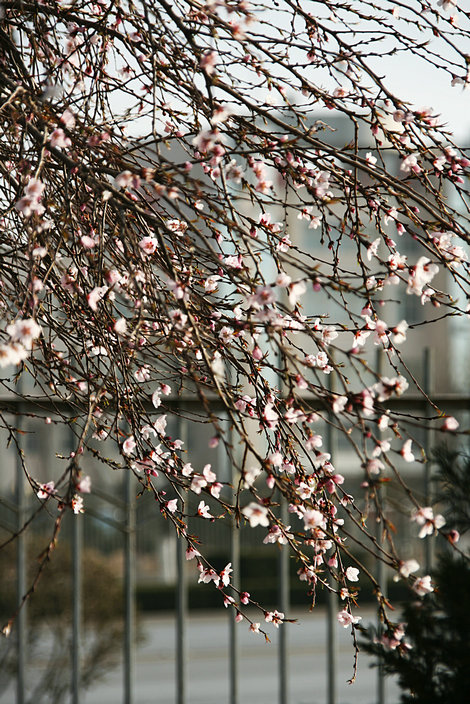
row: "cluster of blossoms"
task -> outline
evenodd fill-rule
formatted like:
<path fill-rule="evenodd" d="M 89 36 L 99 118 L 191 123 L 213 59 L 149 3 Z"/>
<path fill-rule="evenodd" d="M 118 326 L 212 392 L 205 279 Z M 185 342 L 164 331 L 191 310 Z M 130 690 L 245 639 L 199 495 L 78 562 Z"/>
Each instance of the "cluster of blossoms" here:
<path fill-rule="evenodd" d="M 412 520 L 416 522 L 420 527 L 419 538 L 424 538 L 429 535 L 433 535 L 438 530 L 445 525 L 445 520 L 443 516 L 439 514 L 434 516 L 432 507 L 423 507 L 415 510 L 412 515 Z"/>
<path fill-rule="evenodd" d="M 377 559 L 382 559 L 421 597 L 434 589 L 429 576 L 417 576 L 418 562 L 401 558 L 382 488 L 401 469 L 426 460 L 424 450 L 413 436 L 416 418 L 401 411 L 396 399 L 424 387 L 409 365 L 408 351 L 423 344 L 436 322 L 439 342 L 450 337 L 454 317 L 467 315 L 470 297 L 466 184 L 470 162 L 450 139 L 432 108 L 416 109 L 390 96 L 374 69 L 384 21 L 367 3 L 332 3 L 316 18 L 299 3 L 280 1 L 269 18 L 262 5 L 214 0 L 185 9 L 147 2 L 142 14 L 138 6 L 96 2 L 85 8 L 44 0 L 35 4 L 5 4 L 2 22 L 9 39 L 0 45 L 1 143 L 0 297 L 2 386 L 9 393 L 23 373 L 45 399 L 45 430 L 67 427 L 76 444 L 57 480 L 28 478 L 42 504 L 81 514 L 91 481 L 82 469 L 90 459 L 131 474 L 187 544 L 187 559 L 195 558 L 199 582 L 215 586 L 240 622 L 247 604 L 260 609 L 259 622 L 248 619 L 252 632 L 260 632 L 262 621 L 278 626 L 286 617 L 279 610 L 268 611 L 232 584 L 235 560 L 216 570 L 209 562 L 194 527 L 225 519 L 258 531 L 260 544 L 283 549 L 297 560 L 297 573 L 314 601 L 316 588 L 334 589 L 341 604 L 338 622 L 352 628 L 360 621 L 353 609 L 363 580 L 371 579 L 383 612 L 387 607 L 380 588 L 347 541 L 352 532 Z M 421 537 L 429 539 L 444 528 L 444 519 L 429 506 L 420 508 L 403 481 L 399 490 Z M 451 29 L 456 42 L 470 35 L 454 33 L 455 2 L 440 2 L 435 33 Z M 440 433 L 460 433 L 458 421 L 434 406 L 426 422 Z M 459 52 L 449 64 L 449 81 L 467 80 L 468 67 Z M 411 2 L 408 11 L 427 42 L 435 37 Z M 407 647 L 400 627 L 386 631 L 389 648 Z M 333 452 L 337 433 L 343 434 L 351 454 Z M 396 26 L 396 51 L 409 48 L 409 40 Z M 314 83 L 313 65 L 329 77 L 325 88 Z M 379 546 L 366 521 L 379 523 L 384 538 Z M 196 443 L 207 442 L 202 460 L 192 456 Z M 371 15 L 362 33 L 356 31 L 366 9 Z M 286 41 L 286 26 L 296 27 L 295 43 Z M 7 434 L 15 438 L 19 428 L 7 420 Z M 440 307 L 439 321 L 427 316 L 430 307 Z M 219 465 L 222 456 L 230 466 L 230 480 Z M 411 310 L 405 318 L 398 305 L 403 298 Z M 320 120 L 319 106 L 335 112 Z M 361 489 L 352 496 L 353 473 Z M 32 75 L 19 68 L 19 54 Z M 210 435 L 196 432 L 198 422 Z"/>
<path fill-rule="evenodd" d="M 42 199 L 45 188 L 45 184 L 36 178 L 31 178 L 26 186 L 24 190 L 24 196 L 16 202 L 15 206 L 18 211 L 23 214 L 25 218 L 31 217 L 34 214 L 40 216 L 44 214 L 45 208 L 42 203 Z"/>
<path fill-rule="evenodd" d="M 40 325 L 32 318 L 26 319 L 17 319 L 14 323 L 7 325 L 6 332 L 9 336 L 9 341 L 5 344 L 0 344 L 0 367 L 6 367 L 10 365 L 17 365 L 30 356 L 34 341 L 40 337 L 42 330 Z"/>

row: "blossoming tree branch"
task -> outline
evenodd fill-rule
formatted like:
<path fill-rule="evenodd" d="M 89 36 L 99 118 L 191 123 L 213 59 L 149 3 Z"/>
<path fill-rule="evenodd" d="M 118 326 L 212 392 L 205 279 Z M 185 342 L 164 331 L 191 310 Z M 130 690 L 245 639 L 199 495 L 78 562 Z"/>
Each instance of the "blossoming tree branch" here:
<path fill-rule="evenodd" d="M 457 421 L 425 394 L 429 409 L 422 417 L 392 410 L 386 403 L 405 392 L 425 393 L 407 364 L 406 350 L 414 331 L 394 301 L 413 300 L 422 312 L 419 325 L 431 327 L 446 316 L 467 316 L 470 287 L 467 254 L 469 217 L 466 180 L 470 163 L 433 107 L 414 106 L 391 91 L 377 61 L 380 55 L 412 54 L 460 91 L 469 81 L 469 15 L 453 1 L 280 0 L 271 7 L 256 0 L 163 0 L 29 1 L 5 0 L 0 4 L 0 253 L 0 357 L 2 397 L 22 399 L 23 378 L 35 384 L 27 399 L 47 433 L 53 425 L 73 434 L 75 448 L 63 461 L 63 474 L 44 483 L 34 476 L 19 441 L 20 405 L 2 404 L 1 420 L 39 504 L 56 517 L 54 535 L 42 559 L 51 558 L 64 514 L 86 512 L 87 494 L 93 490 L 87 470 L 88 458 L 135 476 L 136 493 L 151 492 L 160 510 L 187 545 L 187 557 L 197 562 L 200 580 L 220 589 L 222 600 L 256 632 L 264 620 L 280 625 L 286 615 L 265 610 L 253 595 L 231 589 L 231 564 L 218 573 L 204 555 L 204 545 L 188 528 L 188 520 L 236 522 L 266 529 L 264 542 L 278 543 L 297 560 L 298 575 L 314 601 L 317 589 L 335 590 L 342 598 L 338 621 L 355 631 L 358 578 L 371 581 L 382 618 L 394 634 L 382 586 L 354 554 L 357 542 L 421 596 L 434 589 L 418 560 L 405 560 L 397 552 L 381 494 L 384 480 L 400 481 L 409 499 L 410 532 L 428 541 L 439 531 L 456 543 L 437 510 L 414 497 L 399 472 L 404 463 L 424 463 L 427 457 L 413 433 L 421 425 L 449 435 L 462 433 Z M 166 432 L 171 415 L 211 426 L 206 466 L 197 466 L 183 440 Z M 328 437 L 343 435 L 364 477 L 360 497 L 348 493 L 347 468 L 335 464 Z M 236 478 L 230 485 L 218 475 L 217 455 L 224 447 Z M 100 449 L 102 441 L 114 443 L 119 461 Z M 260 610 L 258 621 L 245 614 L 247 604 Z M 383 541 L 376 540 L 375 522 L 382 527 Z M 288 525 L 278 508 L 288 505 Z M 377 349 L 383 358 L 380 372 L 375 363 Z"/>

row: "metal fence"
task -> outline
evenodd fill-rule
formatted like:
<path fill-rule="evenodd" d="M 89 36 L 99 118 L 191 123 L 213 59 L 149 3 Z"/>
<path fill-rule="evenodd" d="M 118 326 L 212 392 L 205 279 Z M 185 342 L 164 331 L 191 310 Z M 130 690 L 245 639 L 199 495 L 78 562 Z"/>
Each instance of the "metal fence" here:
<path fill-rule="evenodd" d="M 128 471 L 125 481 L 125 495 L 123 500 L 110 496 L 101 497 L 124 512 L 124 520 L 107 517 L 98 517 L 123 536 L 123 549 L 124 621 L 122 704 L 135 704 L 136 590 L 136 571 L 135 567 L 137 523 L 136 516 L 135 485 L 132 474 Z M 74 517 L 71 535 L 73 597 L 71 671 L 70 693 L 73 704 L 82 702 L 81 671 L 82 654 L 81 650 L 83 621 L 82 606 L 82 556 L 84 548 L 84 521 L 82 516 Z M 176 665 L 175 704 L 188 704 L 188 649 L 187 636 L 188 614 L 188 589 L 184 539 L 178 539 L 176 545 L 176 603 L 175 618 L 176 640 Z M 18 534 L 16 541 L 17 599 L 20 605 L 28 588 L 26 577 L 25 523 L 29 517 L 25 492 L 22 462 L 18 459 L 16 469 L 16 491 L 13 503 L 4 498 L 1 503 L 14 513 Z M 327 691 L 327 704 L 337 704 L 336 682 L 338 677 L 336 636 L 338 604 L 336 594 L 329 592 L 326 617 L 328 621 L 326 649 L 328 654 Z M 17 658 L 16 689 L 16 704 L 25 704 L 26 698 L 27 608 L 21 608 L 17 617 L 15 627 Z M 278 704 L 289 704 L 289 624 L 280 628 L 278 643 Z M 230 614 L 229 643 L 229 664 L 228 701 L 232 704 L 240 704 L 239 691 L 239 645 L 234 614 Z M 278 568 L 279 610 L 288 614 L 290 605 L 289 554 L 284 548 L 279 554 Z M 229 552 L 228 559 L 232 562 L 234 587 L 239 589 L 240 559 L 241 552 L 240 531 L 233 521 L 230 528 Z M 469 396 L 446 395 L 432 396 L 437 405 L 457 415 L 470 410 Z M 408 396 L 389 402 L 389 408 L 395 410 L 418 409 L 424 415 L 427 403 L 421 398 Z M 431 462 L 424 465 L 423 494 L 428 504 L 431 500 Z M 384 674 L 378 667 L 376 704 L 385 704 Z M 430 374 L 429 355 L 425 355 L 424 391 L 430 392 Z M 337 441 L 333 425 L 329 425 L 328 445 L 333 456 Z M 187 421 L 179 419 L 178 436 L 184 440 L 187 436 Z M 378 580 L 384 585 L 386 576 L 383 564 L 378 561 L 376 568 Z M 431 541 L 426 541 L 429 545 L 426 556 L 427 569 L 432 564 Z M 287 504 L 280 504 L 284 522 L 287 523 Z M 427 451 L 431 448 L 433 440 L 429 431 L 425 443 Z M 233 481 L 232 469 L 227 459 L 227 471 Z M 0 521 L 4 528 L 11 529 L 4 521 Z M 380 530 L 376 536 L 380 542 Z"/>

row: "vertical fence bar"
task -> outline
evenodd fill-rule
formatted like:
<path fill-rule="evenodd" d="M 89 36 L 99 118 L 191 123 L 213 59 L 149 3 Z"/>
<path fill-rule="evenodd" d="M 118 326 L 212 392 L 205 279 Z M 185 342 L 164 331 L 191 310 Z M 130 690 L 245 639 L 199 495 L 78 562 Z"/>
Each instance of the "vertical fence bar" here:
<path fill-rule="evenodd" d="M 384 670 L 382 657 L 379 657 L 379 662 L 377 670 L 377 700 L 378 704 L 385 704 L 386 700 L 386 680 Z M 380 586 L 383 596 L 387 598 L 386 566 L 382 560 L 378 559 L 377 562 L 377 580 Z M 381 522 L 377 516 L 376 535 L 377 542 L 379 546 L 382 541 L 382 529 Z M 377 628 L 379 637 L 383 628 L 382 622 L 378 620 Z"/>
<path fill-rule="evenodd" d="M 187 700 L 187 663 L 188 659 L 187 630 L 188 605 L 187 584 L 185 566 L 186 561 L 185 554 L 185 542 L 183 537 L 179 536 L 177 539 L 177 575 L 178 579 L 177 594 L 177 602 L 176 607 L 177 611 L 176 624 L 176 672 L 177 704 L 186 704 Z M 187 420 L 179 416 L 178 425 L 178 436 L 183 442 L 187 448 L 188 434 Z M 185 511 L 184 504 L 182 508 L 183 514 Z"/>
<path fill-rule="evenodd" d="M 80 700 L 81 670 L 81 637 L 82 615 L 82 554 L 83 532 L 83 518 L 81 514 L 75 515 L 71 514 L 72 526 L 72 632 L 72 680 L 71 684 L 72 696 L 72 704 L 79 704 Z"/>
<path fill-rule="evenodd" d="M 385 674 L 383 666 L 383 660 L 379 655 L 379 663 L 377 669 L 377 704 L 385 704 L 386 700 L 386 683 Z M 378 558 L 377 561 L 376 577 L 385 598 L 387 595 L 387 588 L 386 577 L 387 579 L 386 567 L 383 561 Z M 384 351 L 379 347 L 376 357 L 376 370 L 378 375 L 382 376 L 383 358 Z M 382 524 L 379 515 L 376 516 L 376 536 L 377 544 L 380 546 L 382 542 Z M 382 484 L 380 490 L 380 499 L 384 505 L 386 490 L 386 485 Z M 379 616 L 377 626 L 378 634 L 380 637 L 383 627 Z"/>
<path fill-rule="evenodd" d="M 125 573 L 124 577 L 125 603 L 124 661 L 124 704 L 134 704 L 134 668 L 135 632 L 135 563 L 136 541 L 136 524 L 133 473 L 128 469 L 125 479 L 125 525 L 124 538 L 125 542 L 124 551 L 124 567 Z"/>
<path fill-rule="evenodd" d="M 238 683 L 239 657 L 239 646 L 237 625 L 235 619 L 236 614 L 233 609 L 229 609 L 229 669 L 230 683 L 229 700 L 230 704 L 238 704 L 239 700 Z M 235 590 L 240 590 L 240 531 L 237 524 L 235 515 L 232 515 L 230 527 L 230 555 L 233 572 L 232 584 Z M 236 469 L 227 452 L 225 454 L 226 461 L 229 463 L 228 471 L 229 481 L 232 487 L 236 485 Z M 227 430 L 229 442 L 232 452 L 235 452 L 234 445 L 234 434 L 230 426 Z M 238 595 L 236 591 L 233 595 L 236 599 Z M 229 417 L 226 422 L 230 423 Z"/>
<path fill-rule="evenodd" d="M 278 652 L 279 662 L 279 700 L 280 704 L 288 704 L 289 699 L 288 664 L 288 624 L 285 623 L 280 626 L 279 633 L 279 648 Z M 280 609 L 285 615 L 289 611 L 290 605 L 289 562 L 289 549 L 288 545 L 283 545 L 279 555 L 279 579 L 280 588 L 279 593 Z M 288 507 L 285 499 L 281 496 L 281 519 L 284 526 L 287 525 L 288 517 Z"/>
<path fill-rule="evenodd" d="M 327 690 L 327 700 L 328 704 L 336 704 L 337 700 L 337 615 L 338 608 L 337 603 L 337 595 L 332 589 L 328 594 L 327 617 L 328 621 L 327 636 L 327 654 L 328 658 L 327 673 L 328 677 Z M 328 449 L 331 456 L 331 461 L 334 465 L 336 450 L 336 433 L 333 424 L 335 420 L 333 412 L 331 410 L 328 414 L 327 433 L 326 431 Z M 333 372 L 330 376 L 330 390 L 334 391 Z M 336 586 L 332 578 L 330 581 L 332 588 Z"/>
<path fill-rule="evenodd" d="M 336 686 L 337 672 L 337 640 L 336 629 L 337 623 L 336 619 L 337 609 L 337 598 L 334 592 L 330 590 L 328 597 L 328 607 L 327 616 L 328 620 L 327 641 L 327 647 L 328 663 L 327 672 L 328 676 L 327 697 L 328 704 L 336 704 L 337 698 L 337 690 Z"/>
<path fill-rule="evenodd" d="M 17 590 L 17 604 L 21 607 L 16 620 L 17 677 L 16 700 L 17 704 L 24 704 L 25 698 L 26 622 L 26 603 L 21 608 L 22 600 L 26 592 L 25 535 L 23 529 L 26 513 L 24 486 L 24 478 L 22 457 L 18 454 L 16 461 L 16 493 L 17 527 L 18 532 L 16 548 Z M 17 425 L 18 430 L 22 429 L 21 405 L 18 410 Z M 18 452 L 22 453 L 20 435 L 18 437 Z M 22 389 L 18 388 L 18 394 Z"/>
<path fill-rule="evenodd" d="M 426 460 L 424 467 L 424 501 L 426 507 L 432 505 L 432 462 L 430 457 L 432 446 L 432 431 L 426 430 L 424 445 Z M 432 393 L 432 367 L 431 350 L 425 347 L 423 355 L 423 366 L 424 370 L 423 389 L 428 396 Z M 433 548 L 434 542 L 429 536 L 425 541 L 425 566 L 426 574 L 429 574 L 432 568 L 433 556 Z M 427 409 L 426 415 L 429 415 L 429 409 Z"/>
<path fill-rule="evenodd" d="M 229 647 L 230 669 L 230 704 L 238 704 L 238 671 L 239 651 L 238 634 L 237 625 L 235 619 L 236 614 L 234 610 L 230 608 L 229 619 Z M 233 514 L 230 526 L 230 559 L 232 564 L 233 574 L 232 584 L 235 590 L 240 590 L 240 532 L 236 523 L 236 518 Z M 235 472 L 235 468 L 227 455 L 230 465 L 230 483 L 233 487 L 236 481 Z M 238 594 L 234 594 L 235 599 Z"/>

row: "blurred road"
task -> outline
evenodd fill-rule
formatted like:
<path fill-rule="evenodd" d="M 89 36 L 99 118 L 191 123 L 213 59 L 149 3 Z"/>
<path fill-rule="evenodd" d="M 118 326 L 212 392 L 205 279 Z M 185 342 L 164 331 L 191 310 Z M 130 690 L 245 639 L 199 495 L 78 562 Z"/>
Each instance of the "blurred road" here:
<path fill-rule="evenodd" d="M 229 699 L 228 615 L 219 611 L 191 614 L 187 626 L 188 648 L 188 704 L 226 704 Z M 319 609 L 312 614 L 297 611 L 288 615 L 299 619 L 298 623 L 288 625 L 289 704 L 327 704 L 326 613 Z M 141 624 L 144 638 L 137 648 L 135 667 L 135 704 L 175 704 L 175 622 L 172 615 L 166 614 L 144 618 Z M 276 704 L 278 700 L 278 660 L 277 643 L 278 631 L 269 624 L 265 624 L 272 642 L 266 645 L 263 637 L 249 632 L 247 622 L 236 625 L 240 646 L 239 677 L 239 700 L 241 704 Z M 349 630 L 337 625 L 338 653 L 337 704 L 377 704 L 377 680 L 376 669 L 370 669 L 368 657 L 360 655 L 357 681 L 352 685 L 346 684 L 353 672 L 353 651 Z M 122 666 L 118 666 L 94 687 L 82 695 L 81 704 L 121 704 L 123 687 Z M 387 704 L 396 704 L 399 698 L 396 683 L 387 681 Z M 13 689 L 0 695 L 0 701 L 13 704 L 15 700 Z M 375 621 L 372 611 L 362 610 L 363 625 Z"/>

